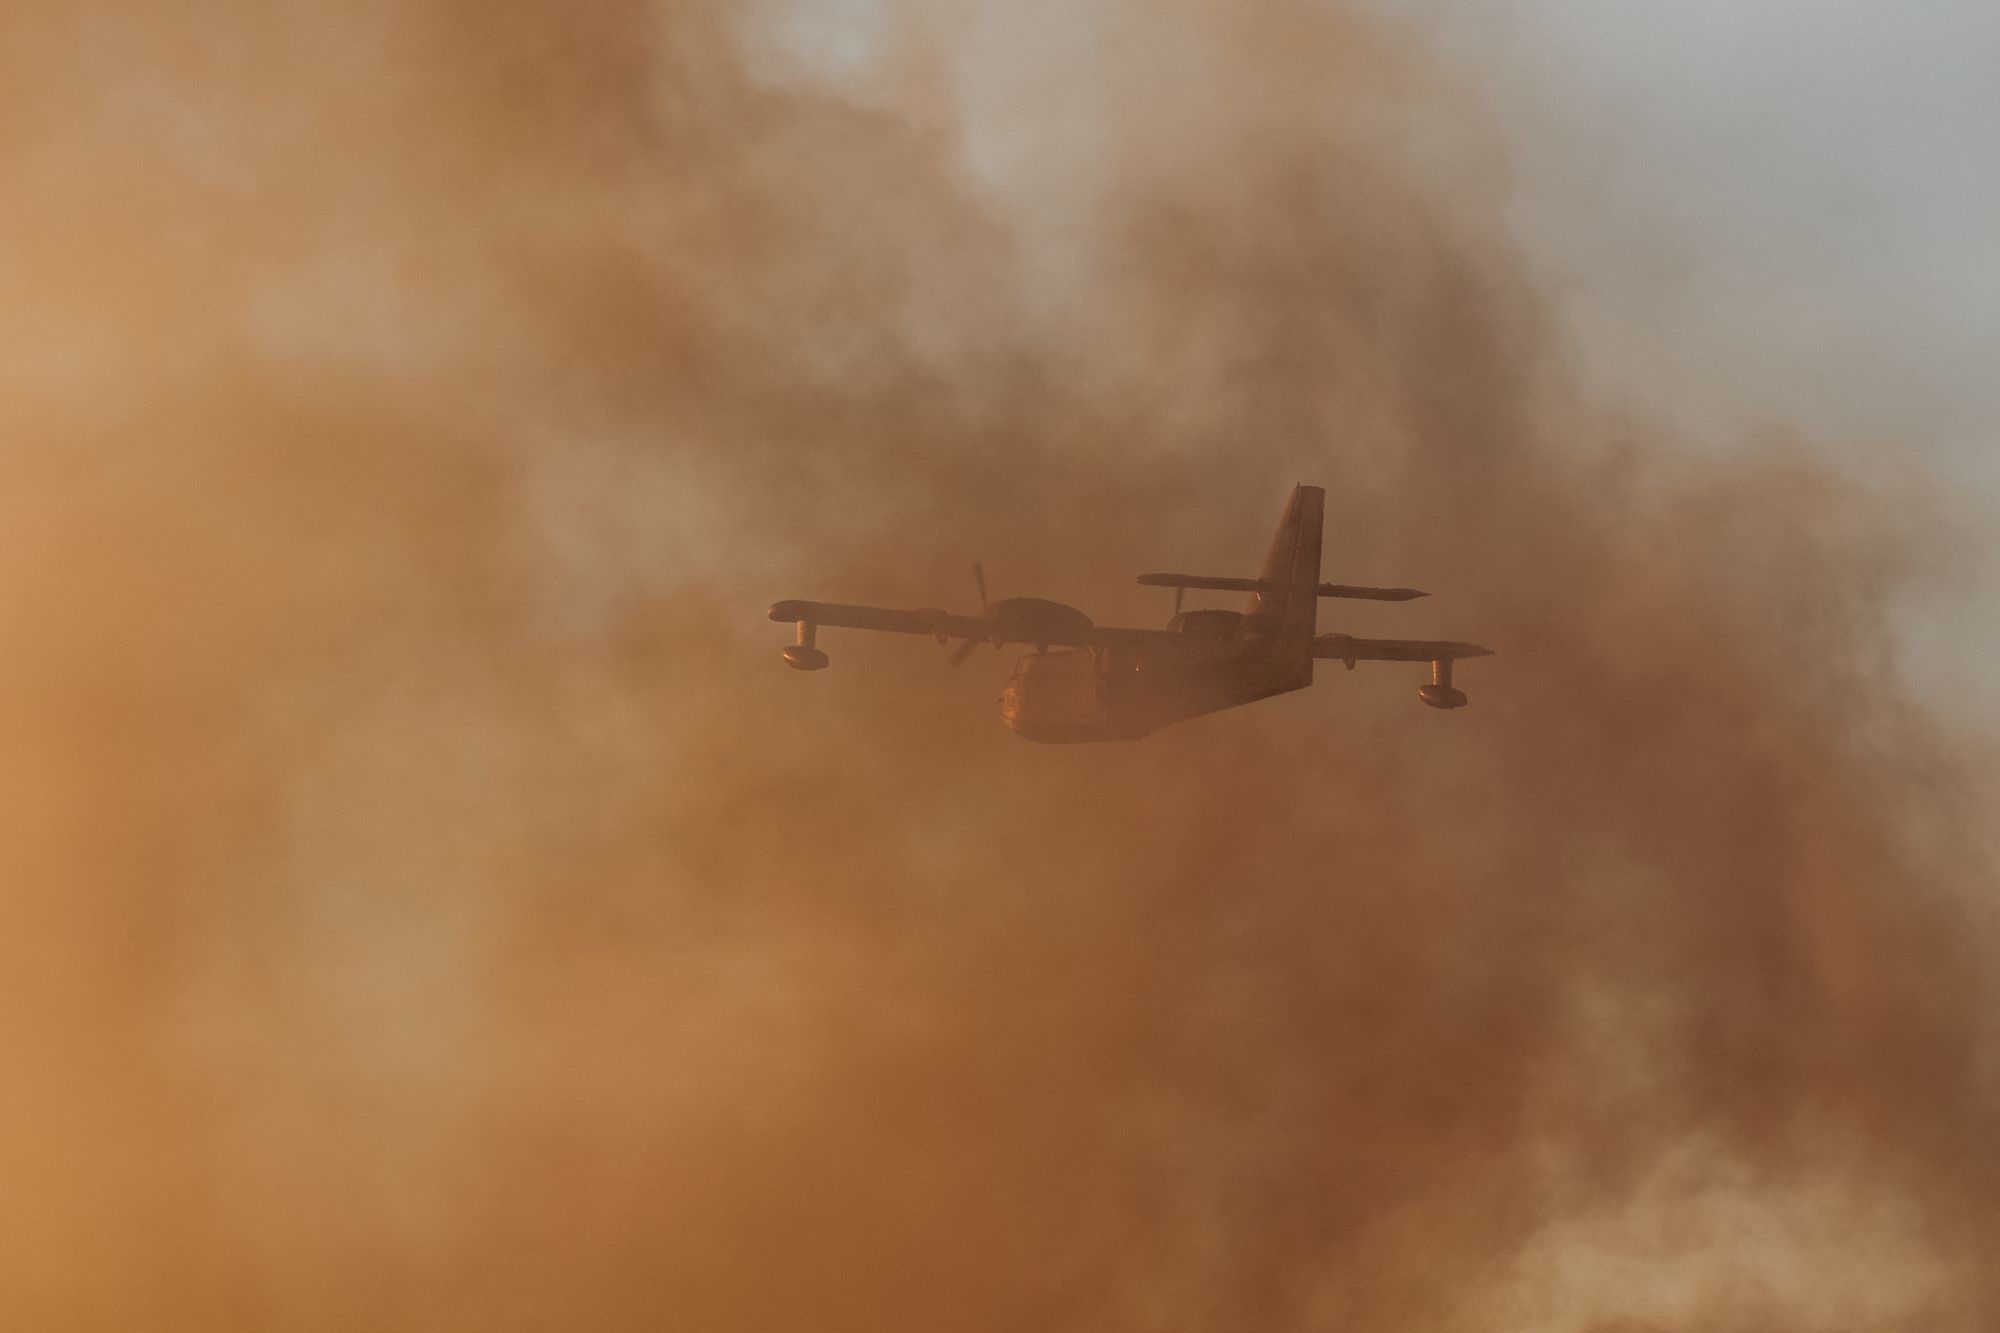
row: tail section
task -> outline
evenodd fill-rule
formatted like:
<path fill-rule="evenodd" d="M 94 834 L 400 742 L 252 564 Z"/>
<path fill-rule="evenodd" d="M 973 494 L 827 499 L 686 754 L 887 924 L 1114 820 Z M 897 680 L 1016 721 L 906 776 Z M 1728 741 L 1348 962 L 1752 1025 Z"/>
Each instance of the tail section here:
<path fill-rule="evenodd" d="M 1324 501 L 1324 488 L 1299 484 L 1291 496 L 1258 577 L 1258 585 L 1246 608 L 1246 630 L 1299 646 L 1309 675 L 1318 598 Z"/>

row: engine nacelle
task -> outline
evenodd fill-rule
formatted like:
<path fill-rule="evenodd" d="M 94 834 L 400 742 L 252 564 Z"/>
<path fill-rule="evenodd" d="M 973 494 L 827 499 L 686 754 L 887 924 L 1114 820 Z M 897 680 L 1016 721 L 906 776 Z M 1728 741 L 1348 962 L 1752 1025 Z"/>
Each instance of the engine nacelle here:
<path fill-rule="evenodd" d="M 814 671 L 826 668 L 829 664 L 829 659 L 824 651 L 811 646 L 793 645 L 785 648 L 782 655 L 786 663 L 793 668 L 802 671 Z"/>
<path fill-rule="evenodd" d="M 1026 643 L 1045 650 L 1050 644 L 1079 645 L 1087 643 L 1093 626 L 1090 617 L 1075 608 L 1046 599 L 1029 597 L 1015 597 L 992 602 L 986 610 L 992 625 L 992 640 L 997 648 L 1002 642 Z"/>

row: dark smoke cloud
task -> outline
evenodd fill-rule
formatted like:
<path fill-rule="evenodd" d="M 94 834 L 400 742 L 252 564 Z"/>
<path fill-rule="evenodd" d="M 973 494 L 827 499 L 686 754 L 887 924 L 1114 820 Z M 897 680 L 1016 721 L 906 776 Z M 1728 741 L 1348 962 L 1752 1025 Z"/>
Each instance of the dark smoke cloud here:
<path fill-rule="evenodd" d="M 967 175 L 952 83 L 923 40 L 890 49 L 872 101 L 773 63 L 754 24 L 720 6 L 393 5 L 272 11 L 216 3 L 153 13 L 70 5 L 25 9 L 2 48 L 11 165 L 1 771 L 15 928 L 1 937 L 0 1308 L 20 1328 L 1981 1329 L 1995 1322 L 1995 1130 L 1989 767 L 1896 690 L 1888 613 L 1949 551 L 1922 499 L 1854 488 L 1781 440 L 1720 463 L 1580 404 L 1499 230 L 1497 170 L 1417 57 L 1314 7 L 1100 12 L 1111 32 L 1077 282 L 1053 294 L 1011 215 Z M 1341 625 L 1491 641 L 1465 715 L 1427 715 L 1395 672 L 1366 673 L 1122 748 L 1040 750 L 998 731 L 989 657 L 952 676 L 925 644 L 838 637 L 824 678 L 784 673 L 760 608 L 778 594 L 964 604 L 963 567 L 1121 617 L 1164 613 L 1119 584 L 1153 564 L 1242 569 L 1296 479 L 1330 486 L 1329 574 L 1436 588 L 1431 604 L 1341 613 Z"/>

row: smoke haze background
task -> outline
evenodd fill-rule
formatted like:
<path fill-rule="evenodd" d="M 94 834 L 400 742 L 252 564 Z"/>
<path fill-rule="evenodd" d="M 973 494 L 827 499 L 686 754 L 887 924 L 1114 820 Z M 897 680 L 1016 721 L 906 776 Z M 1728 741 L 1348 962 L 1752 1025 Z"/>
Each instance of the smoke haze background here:
<path fill-rule="evenodd" d="M 1444 0 L 1384 14 L 1414 20 L 1506 123 L 1514 180 L 1508 217 L 1594 391 L 1636 403 L 1692 444 L 1725 448 L 1774 425 L 1808 433 L 1817 451 L 1866 476 L 1930 470 L 1948 480 L 1950 521 L 1970 531 L 1992 527 L 2000 395 L 1987 368 L 2000 341 L 2000 241 L 1984 223 L 2000 202 L 2000 92 L 1985 72 L 2000 49 L 2000 13 L 1970 0 L 1949 0 L 1892 10 L 1866 4 L 1764 4 L 1751 11 L 1703 0 L 1665 12 L 1632 5 L 1465 4 Z M 2000 588 L 1991 545 L 1965 552 L 1958 571 L 1904 604 L 1896 623 L 1918 685 L 1991 718 L 1996 693 L 1971 663 L 1999 648 Z"/>
<path fill-rule="evenodd" d="M 1942 490 L 1989 419 L 1977 398 L 1894 378 L 1909 412 L 1853 413 L 1668 358 L 1655 389 L 1600 390 L 1646 356 L 1594 352 L 1589 319 L 1646 328 L 1651 289 L 1576 310 L 1519 210 L 1547 197 L 1458 46 L 1326 6 L 826 7 L 420 5 L 263 9 L 218 2 L 141 15 L 110 4 L 26 6 L 4 35 L 6 463 L 0 777 L 16 927 L 1 937 L 0 1308 L 24 1328 L 255 1327 L 1983 1329 L 1998 1307 L 1989 743 L 1915 703 L 1907 611 L 1991 553 Z M 1429 603 L 1329 613 L 1353 632 L 1463 635 L 1502 650 L 1465 673 L 1475 708 L 1435 718 L 1389 668 L 1115 748 L 1048 751 L 998 730 L 990 656 L 952 675 L 924 642 L 831 634 L 824 677 L 783 672 L 761 607 L 780 594 L 964 606 L 975 556 L 998 592 L 1060 596 L 1109 621 L 1165 615 L 1125 580 L 1143 567 L 1244 568 L 1294 480 L 1329 486 L 1328 577 L 1434 588 Z M 1924 441 L 1911 467 L 1858 463 L 1890 425 Z"/>

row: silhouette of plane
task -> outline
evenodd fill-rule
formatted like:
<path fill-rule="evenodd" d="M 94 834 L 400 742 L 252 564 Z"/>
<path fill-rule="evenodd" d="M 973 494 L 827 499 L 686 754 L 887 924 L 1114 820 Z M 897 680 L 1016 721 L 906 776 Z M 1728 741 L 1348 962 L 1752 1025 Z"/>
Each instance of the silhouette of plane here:
<path fill-rule="evenodd" d="M 956 666 L 980 643 L 1030 645 L 1036 650 L 1019 659 L 1000 696 L 1002 722 L 1025 739 L 1042 742 L 1133 740 L 1178 721 L 1307 687 L 1317 659 L 1341 660 L 1351 670 L 1358 661 L 1429 661 L 1432 678 L 1417 693 L 1432 708 L 1456 709 L 1468 701 L 1451 679 L 1455 660 L 1491 654 L 1490 649 L 1463 642 L 1358 638 L 1343 634 L 1316 635 L 1317 602 L 1321 597 L 1400 601 L 1427 595 L 1416 590 L 1320 583 L 1324 489 L 1300 484 L 1292 493 L 1258 577 L 1246 578 L 1160 573 L 1139 576 L 1139 584 L 1176 588 L 1176 612 L 1164 629 L 1102 627 L 1076 608 L 1033 596 L 987 601 L 983 570 L 973 567 L 983 607 L 980 616 L 955 615 L 939 609 L 902 610 L 801 600 L 781 600 L 769 609 L 771 620 L 796 622 L 797 639 L 782 655 L 794 669 L 816 672 L 830 663 L 815 641 L 820 627 L 854 628 L 964 640 L 951 659 Z M 1180 610 L 1181 599 L 1187 588 L 1249 592 L 1246 610 Z"/>

